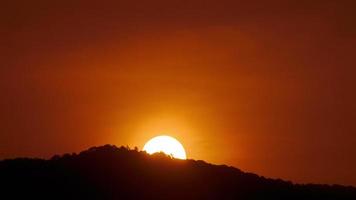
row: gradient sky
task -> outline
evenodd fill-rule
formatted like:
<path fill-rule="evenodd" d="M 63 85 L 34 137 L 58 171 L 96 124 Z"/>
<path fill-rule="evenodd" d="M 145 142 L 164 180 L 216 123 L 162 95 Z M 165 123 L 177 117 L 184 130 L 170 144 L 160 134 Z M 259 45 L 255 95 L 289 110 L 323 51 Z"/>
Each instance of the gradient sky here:
<path fill-rule="evenodd" d="M 183 143 L 189 157 L 215 163 L 232 165 L 243 170 L 270 177 L 277 177 L 298 182 L 331 183 L 356 185 L 356 48 L 355 1 L 330 1 L 326 0 L 286 1 L 190 0 L 110 1 L 49 1 L 5 0 L 0 7 L 0 93 L 0 158 L 11 158 L 21 156 L 42 157 L 47 158 L 56 153 L 76 152 L 95 145 L 110 144 L 142 147 L 147 140 L 156 135 L 164 133 L 174 136 Z"/>

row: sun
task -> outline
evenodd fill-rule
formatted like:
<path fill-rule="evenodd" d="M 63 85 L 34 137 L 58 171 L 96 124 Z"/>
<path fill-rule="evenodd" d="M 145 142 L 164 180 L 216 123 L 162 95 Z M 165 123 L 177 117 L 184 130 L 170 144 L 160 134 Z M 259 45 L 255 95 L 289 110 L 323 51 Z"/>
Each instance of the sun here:
<path fill-rule="evenodd" d="M 174 138 L 170 136 L 163 135 L 161 136 L 157 136 L 149 140 L 144 146 L 143 150 L 150 154 L 156 153 L 158 152 L 162 152 L 175 158 L 182 159 L 186 159 L 186 153 L 183 146 L 179 141 Z"/>

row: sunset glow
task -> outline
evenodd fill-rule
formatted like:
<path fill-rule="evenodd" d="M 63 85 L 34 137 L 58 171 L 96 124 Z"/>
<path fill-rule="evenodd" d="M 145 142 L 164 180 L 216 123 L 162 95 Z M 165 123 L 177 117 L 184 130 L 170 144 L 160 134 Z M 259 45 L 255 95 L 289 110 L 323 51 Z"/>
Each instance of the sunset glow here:
<path fill-rule="evenodd" d="M 279 178 L 297 183 L 314 183 L 351 185 L 356 186 L 356 57 L 356 0 L 326 1 L 259 0 L 253 1 L 226 0 L 218 1 L 169 1 L 165 0 L 143 1 L 105 0 L 101 1 L 87 0 L 78 1 L 10 0 L 1 4 L 0 87 L 0 160 L 21 157 L 48 158 L 61 153 L 78 153 L 87 148 L 109 144 L 133 148 L 151 153 L 162 151 L 177 158 L 205 161 L 214 164 L 223 164 L 272 178 Z M 164 134 L 176 138 L 173 143 L 156 137 Z"/>
<path fill-rule="evenodd" d="M 182 145 L 179 141 L 172 137 L 168 136 L 157 136 L 148 141 L 145 145 L 143 149 L 145 151 L 150 154 L 161 152 L 162 152 L 175 158 L 182 159 L 186 159 L 186 153 Z"/>

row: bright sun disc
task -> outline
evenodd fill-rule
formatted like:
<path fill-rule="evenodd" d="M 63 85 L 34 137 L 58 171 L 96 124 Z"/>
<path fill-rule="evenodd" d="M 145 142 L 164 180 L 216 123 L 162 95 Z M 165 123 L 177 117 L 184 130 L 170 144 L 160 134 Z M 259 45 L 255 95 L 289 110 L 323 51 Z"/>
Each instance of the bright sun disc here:
<path fill-rule="evenodd" d="M 157 136 L 148 141 L 144 146 L 143 150 L 150 154 L 156 153 L 158 152 L 162 152 L 175 158 L 182 159 L 186 159 L 186 153 L 182 145 L 179 141 L 172 137 L 168 136 Z"/>

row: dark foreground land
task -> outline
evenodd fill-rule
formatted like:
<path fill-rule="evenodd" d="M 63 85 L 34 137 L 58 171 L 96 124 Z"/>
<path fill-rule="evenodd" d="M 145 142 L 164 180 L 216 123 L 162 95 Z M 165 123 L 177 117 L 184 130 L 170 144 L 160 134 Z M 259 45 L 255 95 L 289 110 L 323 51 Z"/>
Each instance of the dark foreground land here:
<path fill-rule="evenodd" d="M 245 173 L 233 167 L 212 165 L 202 161 L 186 160 L 176 160 L 162 154 L 151 155 L 122 147 L 118 148 L 114 146 L 107 145 L 100 147 L 95 147 L 77 154 L 54 156 L 51 160 L 33 159 L 22 159 L 5 160 L 0 162 L 0 199 L 155 199 L 175 199 L 179 200 L 196 199 L 283 199 L 287 200 L 300 199 L 310 200 L 315 199 L 333 199 L 337 200 L 348 199 L 356 200 L 356 188 L 333 185 L 300 185 L 285 181 L 265 178 L 249 173 Z"/>

